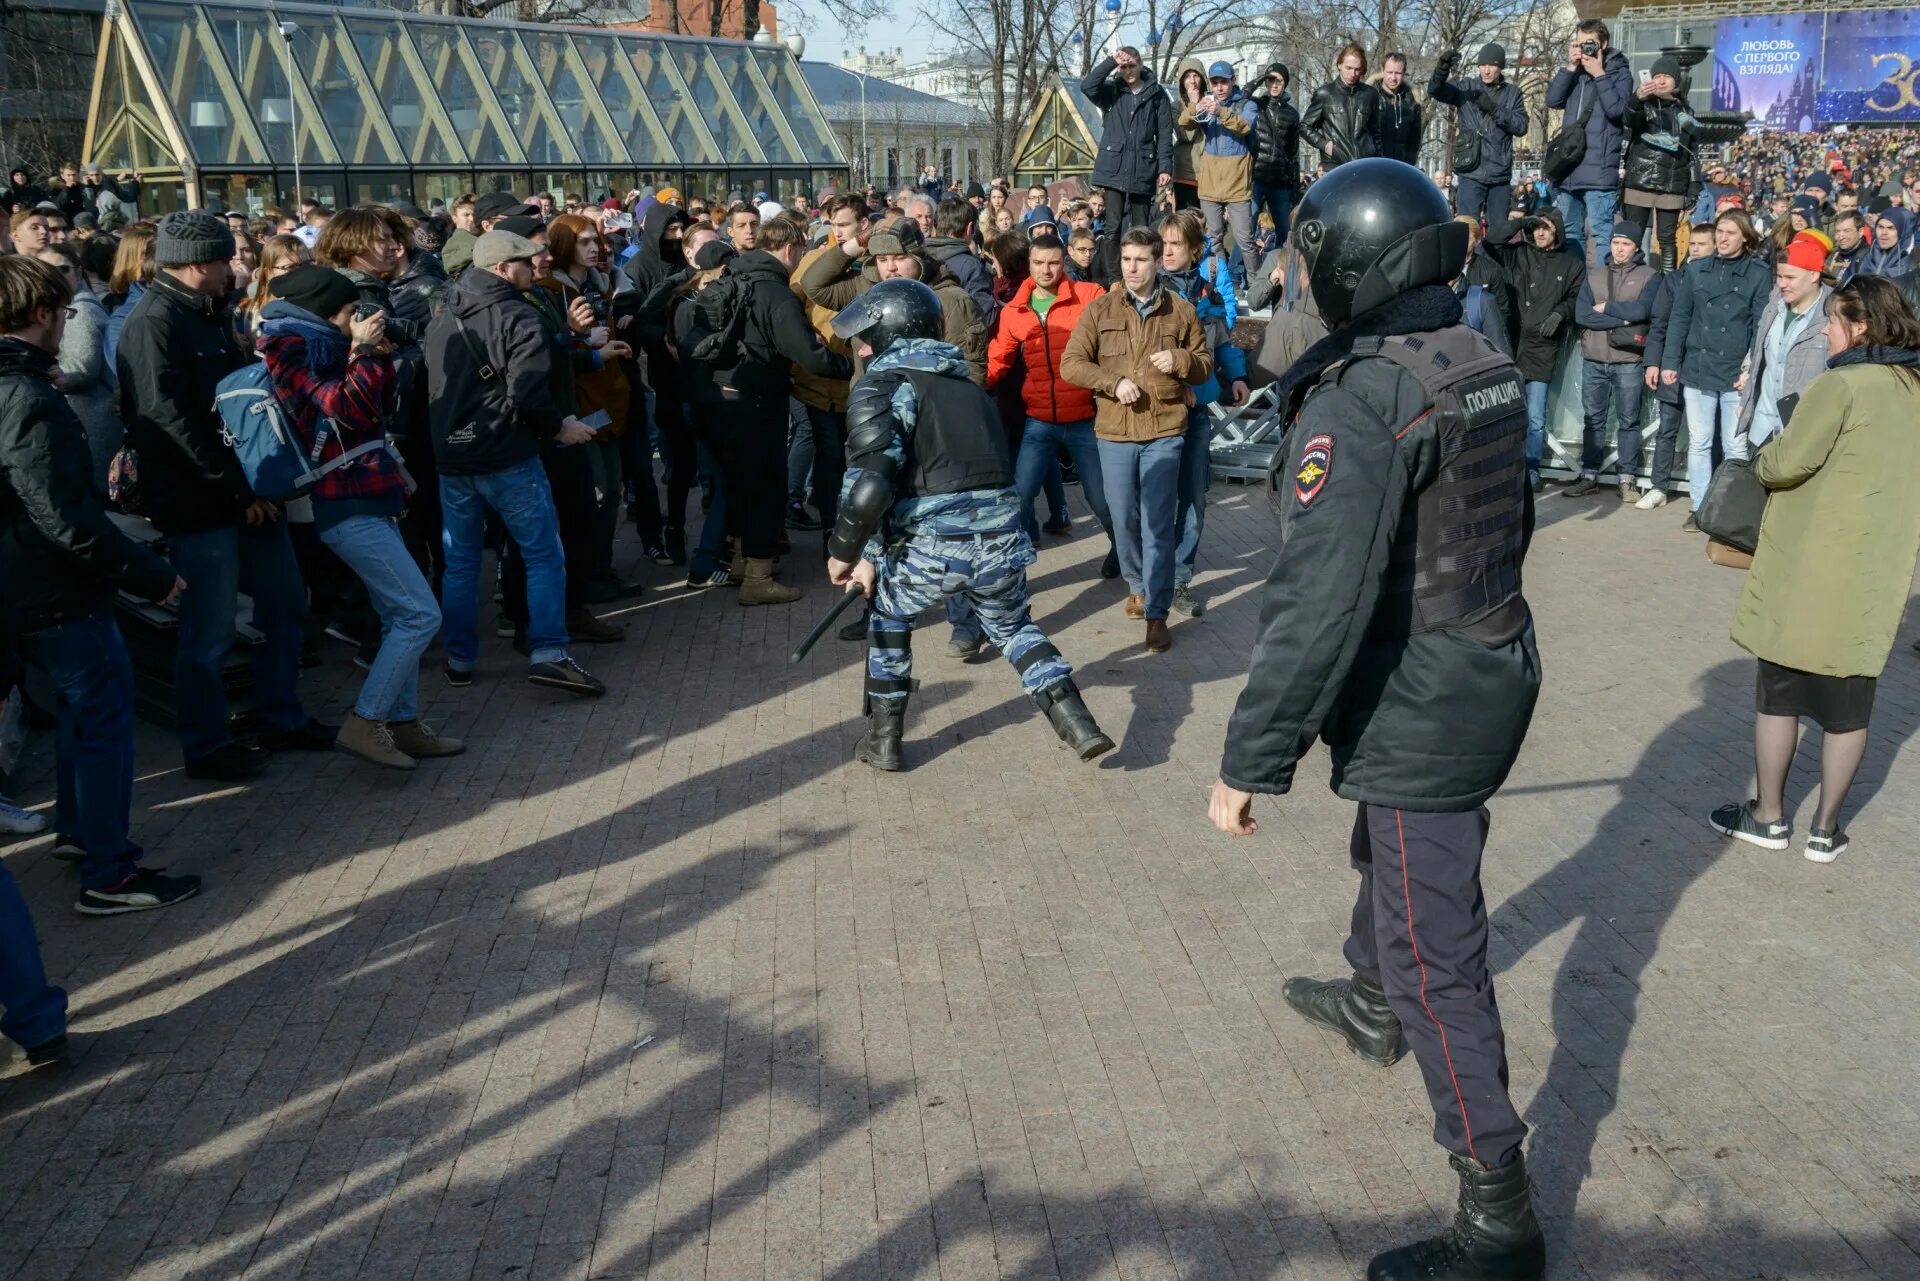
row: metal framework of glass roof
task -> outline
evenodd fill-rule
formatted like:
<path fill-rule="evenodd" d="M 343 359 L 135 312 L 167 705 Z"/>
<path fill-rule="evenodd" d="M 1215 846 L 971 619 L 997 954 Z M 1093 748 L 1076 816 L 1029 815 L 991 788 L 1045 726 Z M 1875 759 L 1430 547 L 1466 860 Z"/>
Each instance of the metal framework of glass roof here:
<path fill-rule="evenodd" d="M 284 191 L 297 164 L 308 189 L 333 189 L 335 200 L 425 198 L 471 178 L 475 189 L 515 189 L 513 179 L 539 180 L 690 182 L 705 176 L 767 189 L 797 187 L 845 170 L 846 160 L 793 55 L 779 44 L 693 39 L 624 29 L 466 20 L 379 10 L 272 3 L 126 0 L 103 30 L 89 112 L 84 155 L 109 170 L 137 170 L 154 179 L 179 178 L 185 203 L 211 202 L 222 189 Z"/>

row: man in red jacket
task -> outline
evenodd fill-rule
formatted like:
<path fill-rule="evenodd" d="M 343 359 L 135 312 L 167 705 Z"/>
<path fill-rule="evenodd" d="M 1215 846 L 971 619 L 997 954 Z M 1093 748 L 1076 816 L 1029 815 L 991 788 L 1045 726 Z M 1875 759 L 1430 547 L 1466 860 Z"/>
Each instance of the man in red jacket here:
<path fill-rule="evenodd" d="M 988 350 L 987 385 L 990 391 L 1010 376 L 1018 379 L 1027 417 L 1015 467 L 1015 487 L 1023 504 L 1028 533 L 1034 533 L 1033 504 L 1058 448 L 1065 445 L 1079 476 L 1082 493 L 1111 540 L 1112 530 L 1093 427 L 1094 409 L 1092 393 L 1061 378 L 1061 360 L 1068 338 L 1087 305 L 1105 292 L 1097 285 L 1067 279 L 1065 242 L 1051 234 L 1036 237 L 1029 246 L 1029 276 L 1003 310 Z M 1111 547 L 1101 570 L 1105 579 L 1118 576 L 1117 554 Z"/>

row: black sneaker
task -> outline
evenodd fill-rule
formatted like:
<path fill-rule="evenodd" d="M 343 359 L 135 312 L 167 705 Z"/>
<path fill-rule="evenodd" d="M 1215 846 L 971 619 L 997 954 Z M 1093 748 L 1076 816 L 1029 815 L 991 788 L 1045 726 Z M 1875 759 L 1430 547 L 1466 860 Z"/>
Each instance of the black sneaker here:
<path fill-rule="evenodd" d="M 270 752 L 303 751 L 331 751 L 339 732 L 339 726 L 325 724 L 310 716 L 301 727 L 289 730 L 265 730 L 255 737 L 259 746 Z"/>
<path fill-rule="evenodd" d="M 825 525 L 801 503 L 793 503 L 788 506 L 784 522 L 787 528 L 805 532 L 816 532 L 824 529 Z"/>
<path fill-rule="evenodd" d="M 458 669 L 449 662 L 443 664 L 442 671 L 443 678 L 449 686 L 456 688 L 468 688 L 474 683 L 474 672 L 470 669 Z"/>
<path fill-rule="evenodd" d="M 1694 515 L 1691 511 L 1685 519 L 1681 528 L 1683 532 L 1696 533 L 1700 532 L 1700 528 Z"/>
<path fill-rule="evenodd" d="M 1057 520 L 1048 522 L 1042 527 L 1044 532 L 1050 535 L 1061 536 L 1069 535 L 1072 531 L 1072 525 L 1070 520 Z"/>
<path fill-rule="evenodd" d="M 862 641 L 867 639 L 869 631 L 869 616 L 863 614 L 860 618 L 841 627 L 836 634 L 839 639 L 845 641 Z"/>
<path fill-rule="evenodd" d="M 85 860 L 86 852 L 78 842 L 69 838 L 57 838 L 56 843 L 51 852 L 53 858 L 61 862 L 77 864 Z"/>
<path fill-rule="evenodd" d="M 644 557 L 658 564 L 673 564 L 673 558 L 664 547 L 656 544 L 646 544 L 643 549 Z"/>
<path fill-rule="evenodd" d="M 267 767 L 269 753 L 261 748 L 232 742 L 203 757 L 187 759 L 184 766 L 187 777 L 198 780 L 229 782 L 244 782 L 257 778 Z"/>
<path fill-rule="evenodd" d="M 688 560 L 684 530 L 678 529 L 667 529 L 663 535 L 663 549 L 666 553 L 670 564 L 677 566 L 684 566 Z"/>
<path fill-rule="evenodd" d="M 557 660 L 532 664 L 528 675 L 529 683 L 562 690 L 576 695 L 596 697 L 605 694 L 605 684 L 590 674 L 568 655 Z"/>
<path fill-rule="evenodd" d="M 1560 492 L 1562 497 L 1571 498 L 1587 497 L 1598 492 L 1599 486 L 1596 478 L 1582 474 L 1581 478 Z"/>
<path fill-rule="evenodd" d="M 67 1034 L 63 1033 L 42 1044 L 27 1048 L 26 1057 L 29 1070 L 51 1067 L 64 1067 L 70 1063 L 70 1048 Z"/>
<path fill-rule="evenodd" d="M 1100 576 L 1104 579 L 1109 580 L 1119 578 L 1120 568 L 1116 550 L 1111 547 L 1101 565 Z"/>
<path fill-rule="evenodd" d="M 158 869 L 140 868 L 116 886 L 83 890 L 73 909 L 80 914 L 94 916 L 109 916 L 149 910 L 173 905 L 198 893 L 202 883 L 199 876 L 165 876 Z"/>
<path fill-rule="evenodd" d="M 1770 850 L 1785 850 L 1790 844 L 1791 824 L 1783 820 L 1767 823 L 1757 820 L 1752 813 L 1753 801 L 1722 806 L 1711 813 L 1708 823 L 1720 834 Z"/>
<path fill-rule="evenodd" d="M 711 587 L 722 587 L 729 584 L 730 578 L 728 571 L 724 568 L 717 568 L 704 575 L 689 574 L 685 585 L 691 589 L 701 589 Z"/>

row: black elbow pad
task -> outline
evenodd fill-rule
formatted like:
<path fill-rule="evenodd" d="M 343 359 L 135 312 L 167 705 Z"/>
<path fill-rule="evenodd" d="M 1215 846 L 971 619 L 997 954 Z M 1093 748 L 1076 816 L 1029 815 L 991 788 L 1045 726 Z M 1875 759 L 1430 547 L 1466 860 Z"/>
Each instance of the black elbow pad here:
<path fill-rule="evenodd" d="M 865 545 L 892 507 L 895 497 L 892 459 L 881 458 L 879 466 L 866 468 L 857 475 L 839 506 L 835 527 L 827 546 L 831 558 L 851 563 L 861 559 Z"/>

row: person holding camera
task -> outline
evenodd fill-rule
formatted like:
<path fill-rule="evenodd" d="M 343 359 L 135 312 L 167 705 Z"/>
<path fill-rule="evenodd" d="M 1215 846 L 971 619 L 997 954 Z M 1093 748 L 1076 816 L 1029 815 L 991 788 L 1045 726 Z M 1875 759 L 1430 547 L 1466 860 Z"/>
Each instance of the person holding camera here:
<path fill-rule="evenodd" d="M 1634 93 L 1629 59 L 1610 47 L 1608 27 L 1597 18 L 1582 21 L 1568 47 L 1568 61 L 1550 83 L 1545 96 L 1546 108 L 1562 110 L 1562 132 L 1580 131 L 1581 147 L 1579 163 L 1556 183 L 1557 202 L 1569 247 L 1597 264 L 1608 252 L 1619 187 L 1625 113 Z"/>
<path fill-rule="evenodd" d="M 1230 225 L 1236 251 L 1241 255 L 1249 275 L 1259 269 L 1259 252 L 1253 236 L 1252 203 L 1252 138 L 1259 107 L 1236 83 L 1232 64 L 1218 60 L 1208 68 L 1208 91 L 1183 103 L 1177 122 L 1182 129 L 1196 129 L 1203 138 L 1202 151 L 1196 162 L 1199 199 L 1208 237 L 1225 259 L 1225 233 Z"/>
<path fill-rule="evenodd" d="M 1429 98 L 1457 109 L 1457 130 L 1450 163 L 1456 179 L 1455 212 L 1478 219 L 1491 228 L 1507 221 L 1512 206 L 1513 140 L 1525 136 L 1529 123 L 1525 100 L 1519 88 L 1505 80 L 1506 51 L 1499 43 L 1487 43 L 1479 53 L 1476 76 L 1454 78 L 1463 57 L 1458 51 L 1448 53 L 1436 64 L 1428 85 Z"/>
<path fill-rule="evenodd" d="M 1682 85 L 1683 72 L 1675 58 L 1665 55 L 1655 60 L 1648 78 L 1637 87 L 1625 115 L 1627 142 L 1623 200 L 1632 218 L 1650 220 L 1658 249 L 1660 271 L 1671 272 L 1676 264 L 1678 223 L 1686 206 L 1695 166 L 1694 134 L 1699 122 L 1688 110 Z"/>

